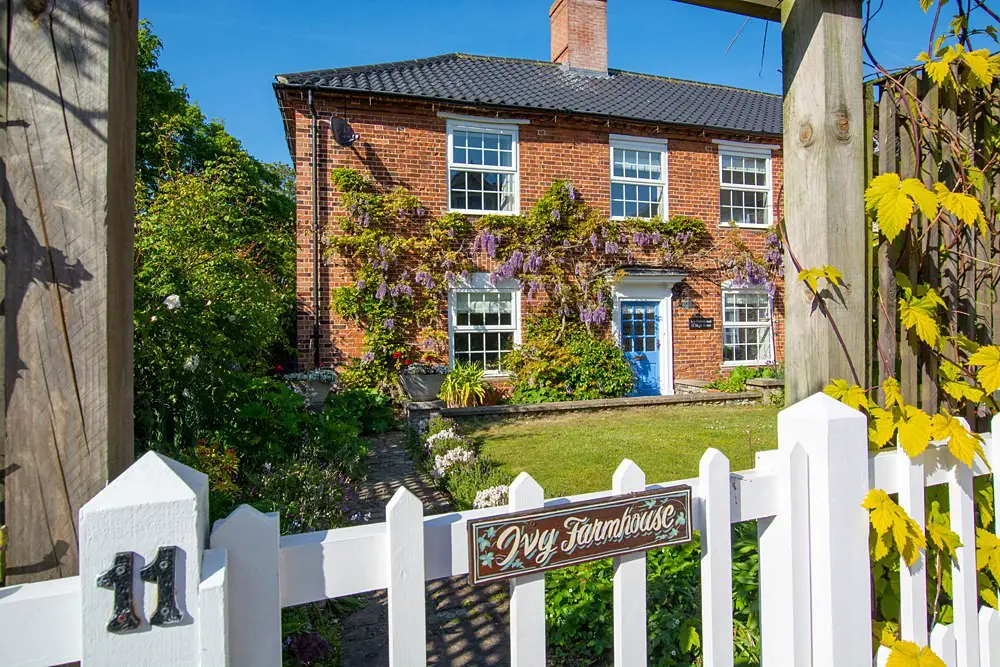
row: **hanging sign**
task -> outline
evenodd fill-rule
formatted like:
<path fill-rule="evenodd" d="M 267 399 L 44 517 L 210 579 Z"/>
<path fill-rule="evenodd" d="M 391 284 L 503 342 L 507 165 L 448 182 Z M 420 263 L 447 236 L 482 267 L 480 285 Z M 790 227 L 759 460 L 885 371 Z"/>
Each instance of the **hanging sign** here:
<path fill-rule="evenodd" d="M 688 485 L 618 496 L 593 501 L 587 501 L 472 520 L 467 523 L 470 561 L 470 583 L 479 584 L 540 572 L 618 555 L 685 543 L 691 541 L 691 490 Z"/>

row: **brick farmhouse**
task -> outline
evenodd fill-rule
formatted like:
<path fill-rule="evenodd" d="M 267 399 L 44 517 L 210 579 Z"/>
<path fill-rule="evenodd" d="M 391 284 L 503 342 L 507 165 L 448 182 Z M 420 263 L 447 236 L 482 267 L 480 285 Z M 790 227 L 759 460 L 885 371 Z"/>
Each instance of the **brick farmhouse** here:
<path fill-rule="evenodd" d="M 452 54 L 411 61 L 278 75 L 274 83 L 296 174 L 298 341 L 302 366 L 332 366 L 362 355 L 362 332 L 330 311 L 330 291 L 351 281 L 350 271 L 316 247 L 323 233 L 336 233 L 338 217 L 345 214 L 329 175 L 334 168 L 351 167 L 387 189 L 401 184 L 415 194 L 433 216 L 456 210 L 469 216 L 524 211 L 557 179 L 568 179 L 592 207 L 612 217 L 694 216 L 705 222 L 717 254 L 725 254 L 725 239 L 736 233 L 744 245 L 763 256 L 766 237 L 782 212 L 781 98 L 772 94 L 608 69 L 606 0 L 556 0 L 550 10 L 552 62 Z M 782 288 L 736 283 L 720 261 L 693 272 L 655 265 L 627 267 L 615 287 L 610 330 L 644 378 L 641 393 L 673 394 L 676 379 L 712 379 L 736 366 L 780 363 L 783 353 Z M 499 375 L 503 353 L 520 339 L 520 322 L 534 307 L 518 284 L 491 284 L 486 273 L 475 273 L 450 296 L 447 320 L 451 360 L 478 361 Z M 357 133 L 358 139 L 346 147 L 337 142 L 335 132 Z M 489 271 L 488 258 L 482 257 L 480 271 Z"/>

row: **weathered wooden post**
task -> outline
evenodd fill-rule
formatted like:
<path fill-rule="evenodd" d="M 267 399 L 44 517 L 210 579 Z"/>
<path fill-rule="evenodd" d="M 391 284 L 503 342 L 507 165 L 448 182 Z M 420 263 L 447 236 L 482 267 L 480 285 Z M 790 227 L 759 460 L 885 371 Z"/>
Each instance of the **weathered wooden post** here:
<path fill-rule="evenodd" d="M 0 77 L 0 173 L 5 232 L 2 323 L 6 348 L 0 360 L 6 400 L 2 436 L 5 519 L 8 528 L 7 583 L 63 577 L 78 572 L 78 510 L 132 462 L 133 181 L 135 143 L 137 0 L 16 0 L 2 4 L 0 15 L 6 18 L 0 39 L 5 76 Z"/>
<path fill-rule="evenodd" d="M 785 181 L 785 217 L 787 230 L 785 307 L 786 319 L 786 396 L 790 405 L 820 390 L 835 377 L 865 385 L 867 271 L 864 202 L 864 128 L 861 1 L 855 0 L 784 0 L 781 4 L 784 93 L 783 118 L 783 150 Z M 817 308 L 808 287 L 796 281 L 798 271 L 789 254 L 794 255 L 803 268 L 831 265 L 843 272 L 849 289 L 830 291 L 824 308 Z"/>

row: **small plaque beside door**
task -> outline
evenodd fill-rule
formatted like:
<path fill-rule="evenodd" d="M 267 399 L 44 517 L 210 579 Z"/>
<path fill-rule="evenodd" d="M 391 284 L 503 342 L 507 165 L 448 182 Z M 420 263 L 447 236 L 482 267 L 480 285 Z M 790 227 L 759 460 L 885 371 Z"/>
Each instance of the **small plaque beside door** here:
<path fill-rule="evenodd" d="M 689 320 L 689 329 L 694 330 L 709 330 L 714 329 L 714 318 L 696 317 L 691 317 Z"/>

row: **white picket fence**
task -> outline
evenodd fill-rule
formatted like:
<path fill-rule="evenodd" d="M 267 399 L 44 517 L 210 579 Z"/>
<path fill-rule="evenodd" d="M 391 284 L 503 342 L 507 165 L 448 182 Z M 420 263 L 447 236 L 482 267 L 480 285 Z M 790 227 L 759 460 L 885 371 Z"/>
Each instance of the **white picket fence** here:
<path fill-rule="evenodd" d="M 420 501 L 401 488 L 387 506 L 387 522 L 281 537 L 277 517 L 243 506 L 209 530 L 206 476 L 154 453 L 145 455 L 83 508 L 80 515 L 81 576 L 0 589 L 0 665 L 50 665 L 79 660 L 86 666 L 192 666 L 273 667 L 281 664 L 280 608 L 388 588 L 390 662 L 393 666 L 426 664 L 425 581 L 468 573 L 467 521 L 472 518 L 685 483 L 693 487 L 693 527 L 702 533 L 702 642 L 706 667 L 730 667 L 733 663 L 733 632 L 731 523 L 757 520 L 760 543 L 761 640 L 764 666 L 867 667 L 872 665 L 867 511 L 860 504 L 870 486 L 899 494 L 901 505 L 922 521 L 925 486 L 948 484 L 953 528 L 963 541 L 953 568 L 955 624 L 927 629 L 924 562 L 902 567 L 902 636 L 923 645 L 929 642 L 950 667 L 1000 667 L 1000 613 L 978 607 L 975 563 L 973 478 L 990 472 L 981 461 L 970 471 L 938 443 L 914 463 L 902 451 L 868 455 L 865 416 L 823 395 L 816 395 L 783 411 L 778 417 L 778 450 L 759 453 L 754 470 L 732 473 L 723 454 L 710 449 L 701 460 L 699 478 L 649 485 L 635 463 L 625 460 L 614 475 L 610 491 L 545 500 L 542 488 L 523 472 L 512 486 L 509 507 L 423 517 Z M 637 554 L 614 559 L 614 665 L 646 665 L 646 600 L 645 555 Z M 511 581 L 511 659 L 516 667 L 545 665 L 544 575 L 528 575 Z M 96 585 L 102 574 L 132 584 L 139 627 L 127 633 L 107 632 L 118 591 Z M 175 546 L 175 595 L 180 621 L 172 624 L 149 623 L 170 593 L 155 567 L 140 572 L 148 562 L 160 566 L 160 547 Z M 995 437 L 984 435 L 988 458 L 1000 464 Z"/>

